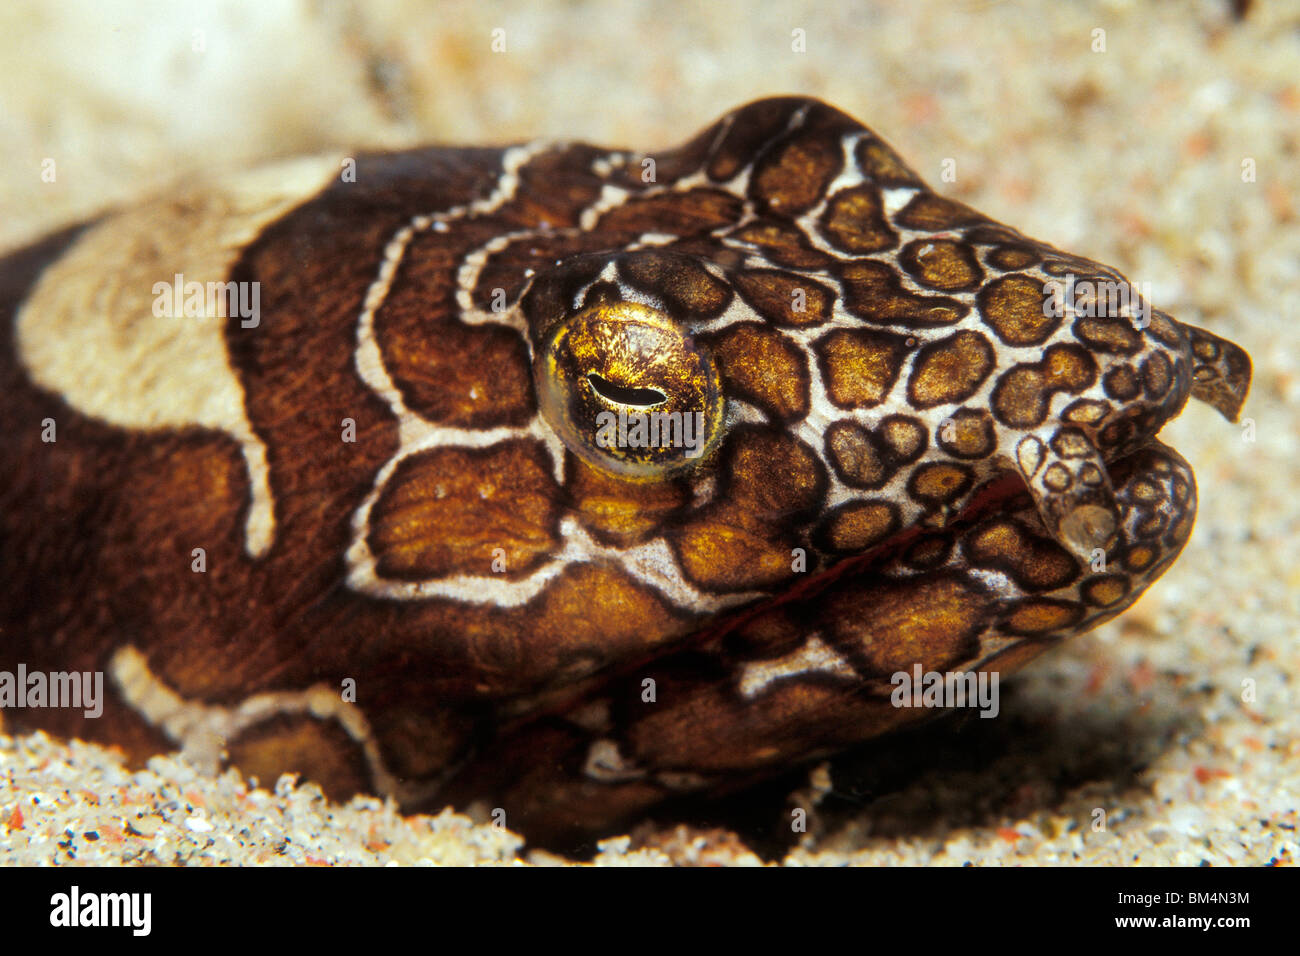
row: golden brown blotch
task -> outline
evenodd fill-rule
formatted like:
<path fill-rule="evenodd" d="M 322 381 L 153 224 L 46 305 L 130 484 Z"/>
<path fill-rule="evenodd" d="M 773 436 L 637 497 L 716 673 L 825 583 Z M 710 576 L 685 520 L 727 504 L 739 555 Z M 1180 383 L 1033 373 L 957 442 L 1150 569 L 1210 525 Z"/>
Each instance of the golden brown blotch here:
<path fill-rule="evenodd" d="M 744 506 L 756 521 L 779 523 L 790 520 L 815 508 L 824 492 L 824 476 L 817 456 L 806 444 L 782 432 L 760 429 L 746 429 L 738 432 L 727 447 L 726 484 L 729 499 Z"/>
<path fill-rule="evenodd" d="M 886 445 L 897 459 L 904 462 L 910 462 L 919 457 L 926 447 L 928 432 L 923 422 L 913 417 L 902 415 L 891 415 L 882 419 L 876 430 Z"/>
<path fill-rule="evenodd" d="M 840 270 L 845 292 L 845 306 L 854 315 L 867 321 L 885 324 L 899 324 L 923 328 L 950 325 L 961 319 L 968 312 L 968 306 L 948 297 L 918 294 L 904 289 L 895 270 L 885 264 L 871 260 L 855 260 Z"/>
<path fill-rule="evenodd" d="M 798 135 L 771 149 L 757 162 L 750 182 L 749 196 L 786 215 L 802 213 L 818 203 L 843 166 L 843 157 L 839 136 L 831 133 L 812 134 L 801 131 Z"/>
<path fill-rule="evenodd" d="M 936 441 L 943 450 L 954 457 L 966 459 L 984 458 L 991 454 L 997 446 L 992 417 L 985 409 L 964 408 L 954 411 L 936 431 Z"/>
<path fill-rule="evenodd" d="M 600 564 L 577 564 L 562 572 L 526 612 L 530 624 L 518 634 L 526 643 L 527 670 L 545 684 L 562 686 L 585 676 L 607 664 L 654 651 L 657 647 L 680 636 L 688 625 L 657 592 L 635 580 L 619 566 Z"/>
<path fill-rule="evenodd" d="M 898 240 L 885 217 L 879 191 L 873 186 L 865 184 L 841 190 L 832 197 L 820 219 L 819 228 L 825 239 L 837 248 L 850 253 L 859 254 L 883 251 L 894 247 Z"/>
<path fill-rule="evenodd" d="M 880 438 L 853 421 L 836 421 L 827 428 L 825 436 L 825 445 L 832 464 L 843 481 L 851 486 L 863 488 L 878 488 L 885 484 L 896 472 L 900 464 Z"/>
<path fill-rule="evenodd" d="M 1104 607 L 1112 605 L 1126 597 L 1129 592 L 1129 585 L 1127 580 L 1123 575 L 1115 574 L 1108 574 L 1090 578 L 1081 587 L 1081 594 L 1087 602 L 1095 606 Z"/>
<path fill-rule="evenodd" d="M 983 321 L 1007 344 L 1017 346 L 1037 345 L 1047 340 L 1061 323 L 1061 317 L 1049 314 L 1051 309 L 1047 304 L 1050 297 L 1042 282 L 1019 273 L 997 279 L 987 284 L 976 296 Z"/>
<path fill-rule="evenodd" d="M 968 466 L 943 462 L 932 462 L 918 467 L 908 480 L 908 493 L 914 499 L 930 508 L 938 508 L 956 501 L 969 490 L 973 483 L 973 474 Z"/>
<path fill-rule="evenodd" d="M 686 575 L 699 586 L 717 592 L 742 591 L 779 585 L 795 576 L 792 566 L 791 543 L 767 536 L 762 530 L 756 531 L 735 523 L 735 509 L 726 509 L 718 514 L 694 520 L 679 531 L 674 542 L 679 560 Z"/>
<path fill-rule="evenodd" d="M 986 262 L 994 269 L 1009 271 L 1024 269 L 1037 264 L 1041 257 L 1030 247 L 1018 245 L 999 245 L 989 250 L 986 256 Z"/>
<path fill-rule="evenodd" d="M 970 247 L 957 241 L 944 239 L 916 239 L 904 246 L 900 255 L 900 261 L 904 268 L 921 284 L 940 291 L 962 291 L 976 288 L 984 276 Z"/>
<path fill-rule="evenodd" d="M 1032 531 L 1022 523 L 1006 518 L 996 518 L 979 527 L 967 540 L 967 555 L 976 566 L 1006 571 L 1021 587 L 1035 591 L 1047 591 L 1062 587 L 1074 581 L 1079 575 L 1078 567 L 1070 554 L 1054 541 Z"/>
<path fill-rule="evenodd" d="M 593 467 L 580 458 L 570 455 L 566 460 L 566 488 L 576 517 L 599 541 L 624 548 L 639 543 L 658 533 L 663 523 L 689 499 L 689 493 L 680 480 L 647 481 L 623 477 Z"/>
<path fill-rule="evenodd" d="M 1036 636 L 1072 627 L 1083 617 L 1085 610 L 1082 606 L 1073 602 L 1043 598 L 1036 598 L 1019 601 L 1005 618 L 1002 627 L 1009 633 Z"/>
<path fill-rule="evenodd" d="M 495 549 L 503 549 L 507 577 L 522 576 L 547 559 L 558 545 L 557 529 L 559 492 L 551 476 L 548 458 L 531 440 L 512 440 L 480 450 L 451 447 L 434 449 L 411 456 L 400 463 L 371 512 L 368 543 L 375 556 L 380 576 L 419 580 L 457 574 L 492 575 Z"/>
<path fill-rule="evenodd" d="M 862 502 L 849 502 L 834 510 L 824 521 L 818 537 L 828 549 L 844 553 L 864 551 L 884 540 L 897 529 L 899 522 L 896 506 L 889 501 L 868 501 Z"/>
<path fill-rule="evenodd" d="M 1135 545 L 1126 552 L 1123 558 L 1124 567 L 1129 571 L 1138 572 L 1144 571 L 1156 557 L 1155 551 L 1147 545 Z"/>
<path fill-rule="evenodd" d="M 908 399 L 914 407 L 923 408 L 964 401 L 974 394 L 993 369 L 994 355 L 992 347 L 980 333 L 966 330 L 925 346 L 917 356 L 908 384 Z"/>
<path fill-rule="evenodd" d="M 906 187 L 923 188 L 922 182 L 904 161 L 889 147 L 879 140 L 868 136 L 858 141 L 854 151 L 855 160 L 859 168 L 866 178 L 878 184 L 890 187 Z"/>
<path fill-rule="evenodd" d="M 1114 354 L 1133 354 L 1142 348 L 1142 337 L 1132 326 L 1128 320 L 1121 318 L 1085 317 L 1077 320 L 1072 327 L 1073 334 L 1095 350 Z"/>
<path fill-rule="evenodd" d="M 1050 465 L 1044 474 L 1042 480 L 1043 484 L 1048 490 L 1059 494 L 1068 490 L 1073 481 L 1073 477 L 1070 471 L 1060 462 Z"/>
<path fill-rule="evenodd" d="M 819 324 L 831 318 L 835 294 L 829 287 L 808 278 L 774 270 L 755 269 L 733 272 L 729 278 L 743 300 L 764 318 L 776 324 L 800 327 Z"/>
<path fill-rule="evenodd" d="M 821 369 L 828 397 L 838 407 L 848 409 L 872 407 L 881 403 L 888 396 L 899 376 L 904 359 L 910 350 L 905 337 L 889 333 L 866 329 L 835 329 L 812 344 Z"/>
<path fill-rule="evenodd" d="M 812 247 L 802 231 L 786 222 L 769 219 L 757 219 L 731 232 L 733 238 L 758 246 L 766 257 L 778 265 L 800 269 L 813 269 L 824 268 L 836 261 L 833 257 Z"/>
<path fill-rule="evenodd" d="M 1181 348 L 1187 340 L 1189 334 L 1193 336 L 1197 333 L 1203 336 L 1210 334 L 1191 326 L 1181 325 L 1166 314 L 1156 309 L 1150 309 L 1145 334 L 1165 345 L 1175 348 Z"/>
<path fill-rule="evenodd" d="M 902 559 L 908 566 L 922 570 L 936 568 L 948 561 L 953 545 L 952 539 L 941 534 L 933 533 L 922 536 L 908 548 Z"/>
<path fill-rule="evenodd" d="M 701 337 L 711 349 L 719 368 L 726 391 L 755 404 L 766 413 L 783 422 L 798 421 L 806 416 L 810 407 L 809 372 L 805 353 L 778 331 L 760 324 L 750 322 L 731 325 L 715 335 Z"/>
<path fill-rule="evenodd" d="M 798 541 L 790 534 L 822 501 L 826 479 L 817 456 L 805 444 L 782 432 L 755 427 L 734 430 L 724 449 L 723 480 L 714 504 L 670 535 L 684 570 L 691 580 L 711 590 L 730 591 L 772 586 L 793 577 L 791 549 Z"/>
<path fill-rule="evenodd" d="M 995 415 L 1002 424 L 1017 428 L 1035 427 L 1045 420 L 1052 394 L 1057 391 L 1078 392 L 1090 387 L 1096 379 L 1097 370 L 1094 358 L 1080 347 L 1068 345 L 1055 345 L 1048 348 L 1041 362 L 1016 365 L 1002 375 L 992 392 L 991 405 Z"/>
<path fill-rule="evenodd" d="M 986 217 L 962 203 L 927 192 L 922 192 L 912 199 L 895 217 L 896 224 L 901 227 L 924 232 L 937 232 L 990 222 Z"/>
<path fill-rule="evenodd" d="M 976 649 L 976 637 L 985 624 L 992 599 L 981 586 L 959 575 L 938 572 L 901 582 L 878 579 L 867 585 L 842 589 L 826 597 L 822 616 L 837 645 L 854 644 L 869 673 L 885 678 L 900 670 L 908 672 L 919 662 L 925 670 L 941 670 L 970 658 Z"/>

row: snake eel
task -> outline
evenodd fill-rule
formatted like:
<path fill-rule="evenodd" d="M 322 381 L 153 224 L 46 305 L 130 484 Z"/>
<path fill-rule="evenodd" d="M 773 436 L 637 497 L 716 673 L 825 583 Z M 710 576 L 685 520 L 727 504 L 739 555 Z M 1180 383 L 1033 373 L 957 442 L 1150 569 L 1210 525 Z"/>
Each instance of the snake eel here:
<path fill-rule="evenodd" d="M 731 112 L 677 149 L 642 153 L 566 142 L 303 158 L 203 181 L 59 232 L 0 262 L 0 395 L 6 424 L 0 475 L 0 696 L 6 730 L 33 728 L 119 745 L 133 760 L 172 750 L 267 781 L 298 771 L 336 797 L 376 791 L 412 808 L 482 802 L 530 837 L 609 832 L 671 798 L 723 794 L 916 721 L 924 710 L 897 705 L 898 674 L 1000 675 L 1124 610 L 1173 563 L 1191 532 L 1197 496 L 1190 466 L 1155 435 L 1194 396 L 1236 421 L 1251 378 L 1242 348 L 1157 310 L 1117 270 L 1036 241 L 932 190 L 868 127 L 815 99 L 767 98 Z M 32 675 L 101 675 L 99 713 L 36 698 Z"/>

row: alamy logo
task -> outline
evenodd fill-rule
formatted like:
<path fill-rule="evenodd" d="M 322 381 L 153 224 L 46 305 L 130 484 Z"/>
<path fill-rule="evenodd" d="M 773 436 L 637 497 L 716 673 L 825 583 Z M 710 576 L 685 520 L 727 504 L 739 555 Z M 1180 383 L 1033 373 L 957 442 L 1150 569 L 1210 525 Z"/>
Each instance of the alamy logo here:
<path fill-rule="evenodd" d="M 72 885 L 69 893 L 56 893 L 51 898 L 50 925 L 56 927 L 131 927 L 135 936 L 148 936 L 151 931 L 151 893 L 136 893 L 80 892 L 78 885 Z"/>
<path fill-rule="evenodd" d="M 916 663 L 911 674 L 902 670 L 893 674 L 890 682 L 896 686 L 891 694 L 891 703 L 896 707 L 954 708 L 961 707 L 979 708 L 981 718 L 994 718 L 999 712 L 999 672 L 924 672 L 920 663 Z"/>
<path fill-rule="evenodd" d="M 84 716 L 91 719 L 100 717 L 103 709 L 103 672 L 56 672 L 28 671 L 25 664 L 19 663 L 16 672 L 0 671 L 0 709 L 43 708 L 64 708 L 83 709 Z"/>
<path fill-rule="evenodd" d="M 173 283 L 155 282 L 151 290 L 155 297 L 152 306 L 153 316 L 160 318 L 190 317 L 195 318 L 215 318 L 240 317 L 242 328 L 256 328 L 260 323 L 260 282 L 211 282 L 186 281 L 183 274 L 174 274 Z"/>
<path fill-rule="evenodd" d="M 596 444 L 602 448 L 685 448 L 687 458 L 696 458 L 701 454 L 704 441 L 704 416 L 702 412 L 631 412 L 622 408 L 618 414 L 604 410 L 596 416 Z"/>
<path fill-rule="evenodd" d="M 1044 284 L 1043 314 L 1047 318 L 1061 318 L 1067 316 L 1079 318 L 1106 317 L 1130 317 L 1136 329 L 1145 329 L 1150 323 L 1150 283 L 1140 283 L 1082 278 L 1068 272 L 1062 279 L 1050 280 Z"/>

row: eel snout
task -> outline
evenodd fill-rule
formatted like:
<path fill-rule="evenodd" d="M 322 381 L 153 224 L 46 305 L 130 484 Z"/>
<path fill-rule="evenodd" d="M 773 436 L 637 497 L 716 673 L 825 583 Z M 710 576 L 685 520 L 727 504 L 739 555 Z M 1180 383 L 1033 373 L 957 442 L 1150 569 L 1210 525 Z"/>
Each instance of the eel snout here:
<path fill-rule="evenodd" d="M 1193 397 L 1215 408 L 1231 423 L 1237 421 L 1249 390 L 1252 374 L 1252 363 L 1247 352 L 1234 343 L 1195 326 L 1179 323 L 1188 336 L 1193 363 L 1191 393 Z"/>

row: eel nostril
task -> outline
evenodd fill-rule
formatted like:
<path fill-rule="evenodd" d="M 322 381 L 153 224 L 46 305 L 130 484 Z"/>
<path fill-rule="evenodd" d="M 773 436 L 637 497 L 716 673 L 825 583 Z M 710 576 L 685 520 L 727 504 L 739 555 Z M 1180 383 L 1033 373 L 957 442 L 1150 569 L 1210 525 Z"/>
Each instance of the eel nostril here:
<path fill-rule="evenodd" d="M 646 408 L 664 403 L 668 396 L 658 388 L 622 386 L 607 380 L 598 374 L 593 372 L 587 375 L 588 381 L 595 392 L 611 402 Z"/>

